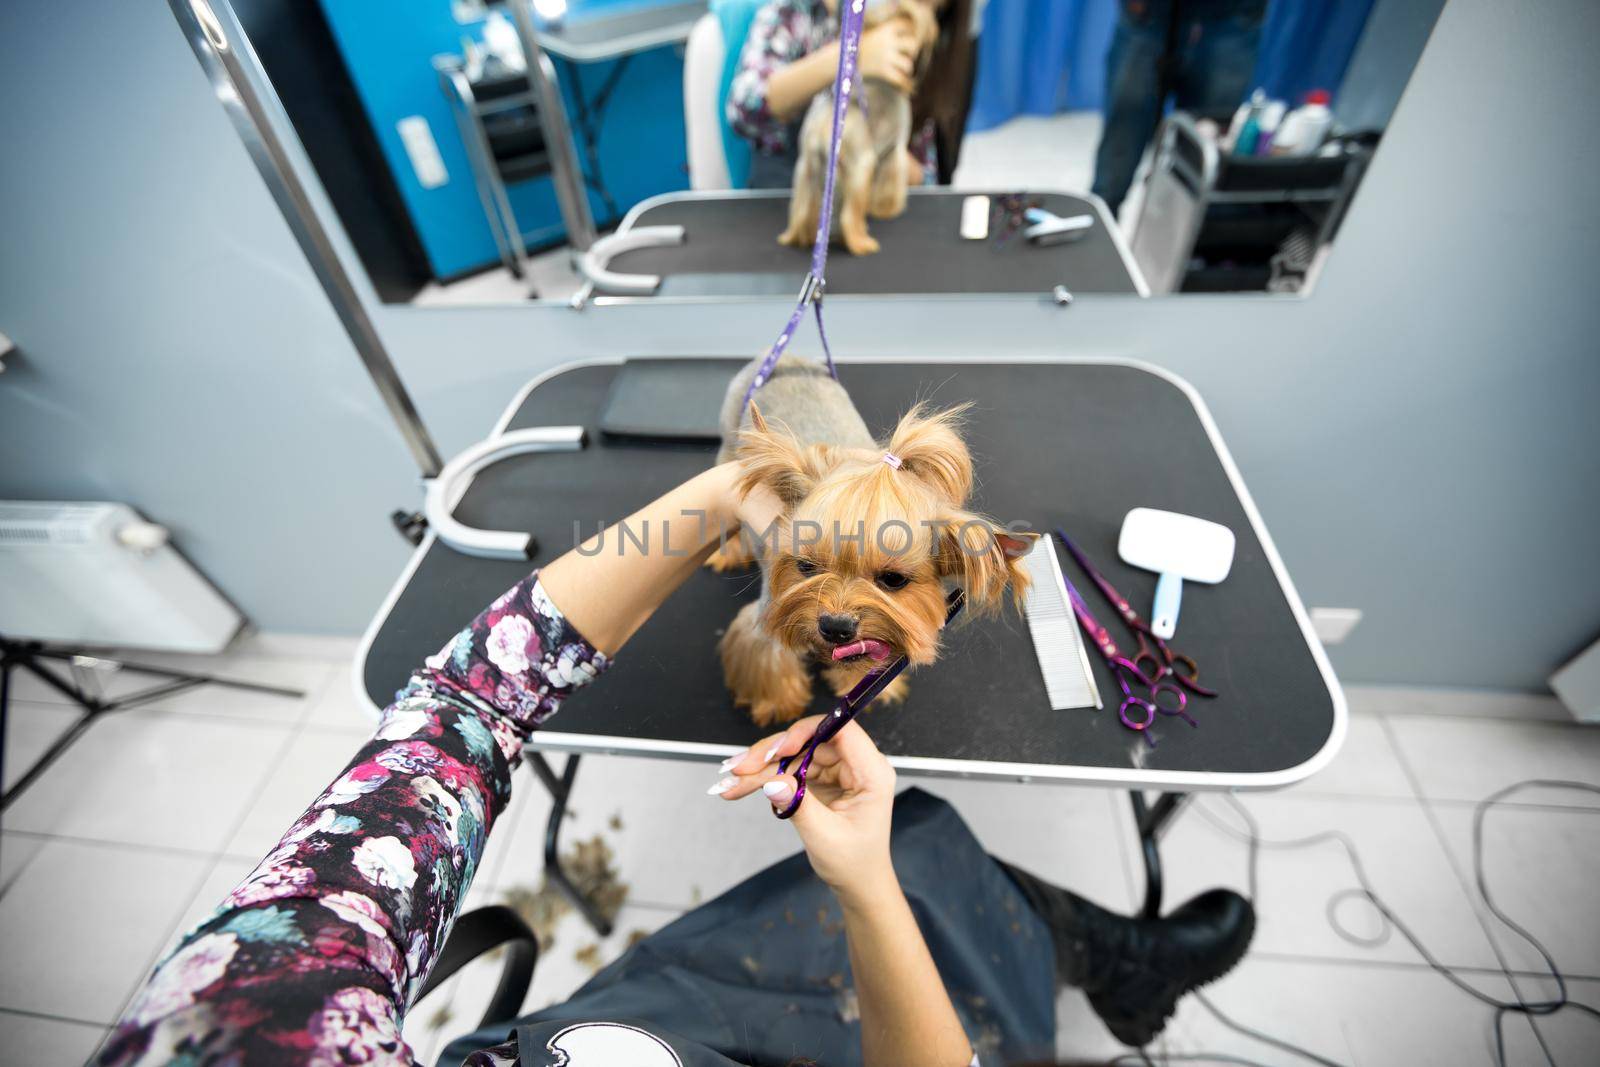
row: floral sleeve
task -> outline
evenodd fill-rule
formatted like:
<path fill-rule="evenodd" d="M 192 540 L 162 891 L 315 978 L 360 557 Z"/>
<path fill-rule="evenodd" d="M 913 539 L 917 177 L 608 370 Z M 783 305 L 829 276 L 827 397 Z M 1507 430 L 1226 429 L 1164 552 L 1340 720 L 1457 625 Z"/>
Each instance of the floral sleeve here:
<path fill-rule="evenodd" d="M 98 1062 L 108 1065 L 156 1064 L 299 1065 L 412 1064 L 415 1058 L 400 1037 L 400 1020 L 438 956 L 482 854 L 487 833 L 509 799 L 511 774 L 528 734 L 557 711 L 566 695 L 593 680 L 608 660 L 577 633 L 531 575 L 497 600 L 414 675 L 346 769 L 290 828 L 273 851 L 154 971 L 117 1026 Z M 472 1064 L 512 1063 L 516 1048 L 507 1045 L 473 1057 Z"/>
<path fill-rule="evenodd" d="M 727 121 L 736 132 L 752 142 L 756 150 L 768 155 L 783 155 L 789 148 L 789 129 L 785 123 L 772 114 L 767 99 L 767 85 L 772 74 L 824 44 L 835 34 L 820 0 L 771 0 L 755 14 L 741 54 L 738 69 L 730 86 L 726 107 Z"/>

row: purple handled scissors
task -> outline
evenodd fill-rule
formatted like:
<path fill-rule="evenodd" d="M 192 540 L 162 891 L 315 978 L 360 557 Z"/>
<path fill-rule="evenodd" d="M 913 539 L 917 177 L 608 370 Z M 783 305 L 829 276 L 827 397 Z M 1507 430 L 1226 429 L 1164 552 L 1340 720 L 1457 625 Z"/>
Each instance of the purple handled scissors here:
<path fill-rule="evenodd" d="M 1138 648 L 1131 660 L 1142 674 L 1158 680 L 1170 675 L 1174 682 L 1196 695 L 1209 698 L 1217 696 L 1217 692 L 1198 684 L 1198 666 L 1192 658 L 1176 653 L 1156 634 L 1130 604 L 1093 565 L 1082 551 L 1077 548 L 1061 529 L 1054 530 L 1057 538 L 1121 616 L 1138 639 Z"/>
<path fill-rule="evenodd" d="M 870 672 L 837 703 L 833 709 L 818 725 L 809 741 L 798 754 L 781 759 L 778 764 L 779 774 L 787 773 L 791 762 L 799 760 L 794 775 L 797 784 L 795 793 L 789 804 L 775 815 L 781 819 L 788 819 L 797 811 L 805 795 L 808 770 L 817 748 L 832 738 L 895 679 L 908 665 L 908 659 L 903 654 L 884 667 Z M 947 596 L 946 626 L 950 623 L 963 608 L 965 597 L 963 590 L 954 589 Z"/>
<path fill-rule="evenodd" d="M 1095 619 L 1074 585 L 1063 574 L 1062 579 L 1076 617 L 1112 671 L 1124 695 L 1119 710 L 1119 718 L 1125 726 L 1136 731 L 1148 730 L 1158 714 L 1180 717 L 1192 727 L 1198 725 L 1185 710 L 1188 696 L 1178 686 L 1161 680 L 1161 675 L 1151 676 L 1133 661 L 1121 654 L 1106 628 Z M 1149 696 L 1140 696 L 1135 691 L 1135 684 L 1142 686 Z M 1151 745 L 1156 744 L 1147 731 L 1145 737 Z M 1163 697 L 1170 698 L 1163 704 Z"/>

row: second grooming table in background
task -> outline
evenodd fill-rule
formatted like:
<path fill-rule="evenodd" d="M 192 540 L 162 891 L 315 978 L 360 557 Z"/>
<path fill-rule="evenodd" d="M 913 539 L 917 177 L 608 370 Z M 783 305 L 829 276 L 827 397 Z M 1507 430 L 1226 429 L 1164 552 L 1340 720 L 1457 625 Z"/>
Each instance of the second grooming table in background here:
<path fill-rule="evenodd" d="M 1079 240 L 1046 247 L 1030 245 L 1019 230 L 1001 241 L 995 222 L 987 239 L 965 240 L 959 235 L 962 205 L 973 192 L 938 188 L 911 189 L 905 213 L 893 220 L 869 219 L 869 230 L 882 246 L 879 252 L 858 258 L 836 246 L 828 259 L 827 295 L 883 294 L 1013 294 L 1049 297 L 1057 285 L 1073 293 L 1146 294 L 1145 284 L 1120 234 L 1098 197 L 1034 191 L 1024 196 L 1058 216 L 1093 215 L 1097 224 Z M 661 276 L 661 284 L 652 297 L 746 297 L 796 294 L 809 267 L 810 251 L 778 245 L 776 238 L 787 226 L 788 190 L 666 193 L 637 204 L 625 217 L 616 233 L 652 226 L 683 226 L 686 240 L 681 245 L 620 251 L 605 266 L 612 272 Z"/>
<path fill-rule="evenodd" d="M 1151 728 L 1157 745 L 1120 725 L 1116 709 L 1051 711 L 1026 624 L 1015 612 L 955 627 L 938 664 L 910 673 L 910 703 L 866 713 L 864 723 L 900 772 L 1131 788 L 1149 873 L 1146 909 L 1160 907 L 1160 877 L 1155 836 L 1180 799 L 1171 791 L 1147 809 L 1142 791 L 1281 787 L 1307 776 L 1333 757 L 1346 729 L 1343 699 L 1253 504 L 1201 400 L 1186 383 L 1151 367 L 1108 362 L 843 362 L 839 373 L 870 427 L 886 431 L 913 397 L 974 404 L 967 437 L 978 462 L 979 508 L 1003 521 L 1022 520 L 1043 531 L 1061 525 L 1140 610 L 1149 603 L 1156 576 L 1125 566 L 1115 552 L 1121 518 L 1135 506 L 1159 507 L 1221 522 L 1238 537 L 1233 571 L 1224 583 L 1190 591 L 1176 645 L 1198 661 L 1202 679 L 1222 696 L 1190 704 L 1198 729 L 1172 718 Z M 543 750 L 625 754 L 714 761 L 764 734 L 730 703 L 717 660 L 717 635 L 756 592 L 753 584 L 700 571 L 635 636 L 601 684 L 580 692 L 531 744 L 534 765 L 556 796 L 558 821 L 577 756 L 560 780 L 539 755 Z M 590 441 L 582 452 L 510 458 L 477 475 L 454 513 L 481 528 L 524 530 L 537 536 L 545 562 L 574 544 L 575 524 L 591 535 L 600 521 L 614 522 L 713 463 L 714 443 L 657 444 L 607 436 L 596 429 L 619 363 L 573 364 L 533 382 L 509 406 L 497 430 L 575 423 L 589 427 Z M 415 667 L 529 569 L 526 563 L 465 557 L 428 534 L 370 627 L 356 665 L 359 685 L 375 709 L 385 706 Z M 1103 663 L 1094 664 L 1102 695 L 1118 691 Z M 1085 590 L 1090 584 L 1064 555 L 1064 571 Z M 742 361 L 715 362 L 730 378 Z M 831 706 L 818 685 L 815 711 Z"/>

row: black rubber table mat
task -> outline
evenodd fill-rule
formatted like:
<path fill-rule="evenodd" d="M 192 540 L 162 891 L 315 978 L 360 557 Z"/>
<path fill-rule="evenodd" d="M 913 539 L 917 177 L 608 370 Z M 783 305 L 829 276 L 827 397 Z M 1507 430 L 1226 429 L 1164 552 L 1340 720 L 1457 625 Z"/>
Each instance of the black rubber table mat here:
<path fill-rule="evenodd" d="M 730 380 L 740 365 L 732 360 L 680 359 L 643 359 L 627 361 L 615 376 L 599 417 L 599 430 L 609 435 L 654 439 L 682 439 L 720 443 L 720 411 Z"/>
<path fill-rule="evenodd" d="M 1335 722 L 1333 699 L 1196 411 L 1178 386 L 1132 367 L 1088 364 L 843 364 L 840 375 L 873 430 L 886 430 L 913 398 L 974 402 L 968 439 L 978 461 L 979 506 L 1002 520 L 1023 519 L 1044 530 L 1060 523 L 1136 606 L 1149 606 L 1156 576 L 1124 566 L 1114 549 L 1122 518 L 1131 507 L 1151 505 L 1224 523 L 1238 535 L 1235 563 L 1225 583 L 1187 588 L 1175 648 L 1192 655 L 1219 698 L 1191 703 L 1198 729 L 1173 718 L 1153 727 L 1156 747 L 1118 723 L 1115 684 L 1098 660 L 1094 666 L 1106 709 L 1051 711 L 1025 621 L 1016 613 L 957 626 L 938 664 L 911 672 L 908 703 L 867 711 L 865 722 L 879 745 L 890 754 L 1082 767 L 1223 773 L 1271 772 L 1296 767 L 1321 750 Z M 728 700 L 716 653 L 717 639 L 740 605 L 757 595 L 752 576 L 720 576 L 701 570 L 633 638 L 602 682 L 576 695 L 548 726 L 552 731 L 667 741 L 748 744 L 761 734 Z M 591 535 L 600 519 L 613 522 L 711 463 L 711 445 L 624 445 L 595 435 L 582 453 L 513 458 L 479 474 L 455 514 L 478 527 L 533 531 L 547 561 L 574 543 L 576 521 Z M 522 563 L 471 559 L 437 543 L 424 556 L 381 627 L 365 663 L 363 682 L 375 705 L 384 706 L 414 667 L 527 571 Z M 558 374 L 533 390 L 509 424 L 511 428 L 594 421 L 618 367 L 580 367 Z M 1063 552 L 1063 568 L 1121 642 L 1121 623 Z M 828 706 L 819 684 L 816 710 Z"/>
<path fill-rule="evenodd" d="M 827 262 L 828 294 L 1049 294 L 1059 284 L 1073 293 L 1136 293 L 1136 287 L 1118 247 L 1088 200 L 1064 194 L 1027 194 L 1029 200 L 1062 217 L 1096 213 L 1096 227 L 1076 242 L 1047 247 L 1030 246 L 1019 231 L 1001 242 L 994 220 L 988 240 L 965 240 L 958 235 L 962 203 L 971 192 L 914 191 L 899 219 L 869 221 L 869 231 L 882 244 L 879 253 L 854 257 L 836 242 Z M 682 246 L 633 250 L 616 256 L 608 264 L 612 271 L 663 276 L 658 296 L 736 296 L 796 294 L 809 267 L 810 251 L 778 245 L 775 238 L 786 228 L 789 193 L 778 191 L 771 194 L 708 199 L 690 198 L 672 200 L 643 210 L 632 226 L 683 225 L 688 237 Z"/>

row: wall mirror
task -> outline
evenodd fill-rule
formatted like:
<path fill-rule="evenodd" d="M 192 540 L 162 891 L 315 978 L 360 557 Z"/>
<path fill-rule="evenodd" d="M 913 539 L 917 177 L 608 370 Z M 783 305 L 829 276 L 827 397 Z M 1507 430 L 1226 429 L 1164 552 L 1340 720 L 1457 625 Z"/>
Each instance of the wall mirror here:
<path fill-rule="evenodd" d="M 861 133 L 846 137 L 829 294 L 998 295 L 1308 293 L 1328 256 L 1444 0 L 869 0 L 854 117 Z M 815 156 L 814 99 L 830 99 L 838 25 L 833 0 L 362 0 L 233 0 L 234 11 L 377 292 L 385 302 L 434 307 L 552 301 L 583 307 L 630 300 L 734 299 L 795 294 L 810 262 L 805 212 L 794 208 L 797 169 Z"/>

